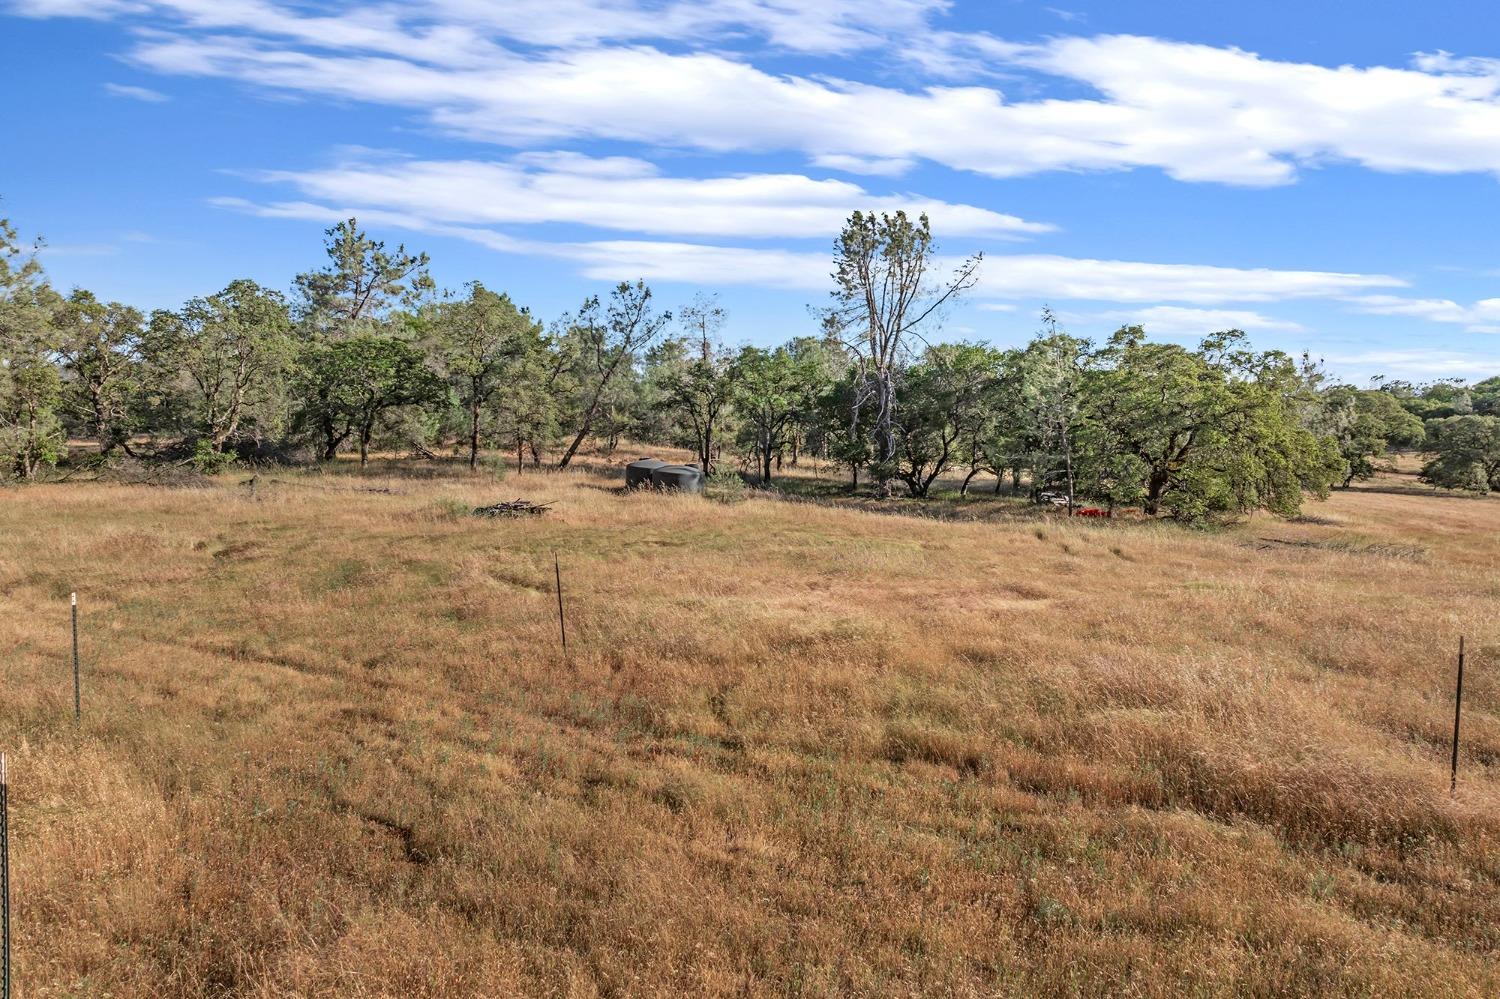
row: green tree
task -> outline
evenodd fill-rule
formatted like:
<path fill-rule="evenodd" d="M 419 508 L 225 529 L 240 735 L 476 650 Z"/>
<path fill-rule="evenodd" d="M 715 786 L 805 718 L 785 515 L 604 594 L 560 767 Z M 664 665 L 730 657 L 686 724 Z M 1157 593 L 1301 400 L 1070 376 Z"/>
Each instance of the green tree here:
<path fill-rule="evenodd" d="M 1337 385 L 1324 390 L 1319 397 L 1320 407 L 1310 422 L 1313 430 L 1335 440 L 1348 470 L 1341 484 L 1345 489 L 1356 479 L 1367 479 L 1375 474 L 1374 460 L 1393 448 L 1420 446 L 1424 437 L 1423 422 L 1405 408 L 1391 392 L 1364 390 L 1349 385 Z"/>
<path fill-rule="evenodd" d="M 1303 382 L 1291 359 L 1280 353 L 1256 355 L 1245 350 L 1241 331 L 1214 334 L 1195 352 L 1172 344 L 1148 343 L 1140 326 L 1117 331 L 1100 355 L 1100 372 L 1089 381 L 1089 419 L 1097 422 L 1090 450 L 1096 460 L 1108 466 L 1111 477 L 1134 468 L 1137 482 L 1122 492 L 1137 494 L 1146 512 L 1155 514 L 1165 509 L 1182 518 L 1193 519 L 1220 512 L 1244 512 L 1261 507 L 1286 515 L 1298 510 L 1304 490 L 1323 495 L 1345 472 L 1334 441 L 1316 436 L 1301 425 L 1297 405 Z"/>
<path fill-rule="evenodd" d="M 384 242 L 369 238 L 353 217 L 325 231 L 325 252 L 329 262 L 323 269 L 298 275 L 294 281 L 300 297 L 300 318 L 310 333 L 338 339 L 371 332 L 371 326 L 380 324 L 397 308 L 413 309 L 436 287 L 428 271 L 430 260 L 426 253 L 409 253 L 403 243 L 393 252 L 386 249 Z"/>
<path fill-rule="evenodd" d="M 1061 331 L 1050 308 L 1043 309 L 1042 330 L 1018 358 L 1015 405 L 1018 419 L 1017 440 L 1029 446 L 1033 493 L 1060 485 L 1066 493 L 1070 515 L 1078 492 L 1077 447 L 1083 421 L 1083 403 L 1092 345 Z"/>
<path fill-rule="evenodd" d="M 53 359 L 57 346 L 57 335 L 51 321 L 62 301 L 49 286 L 33 249 L 22 245 L 16 230 L 8 219 L 0 218 L 0 474 L 32 480 L 42 468 L 56 464 L 66 451 L 66 435 L 57 411 L 62 401 L 62 381 Z"/>
<path fill-rule="evenodd" d="M 190 300 L 177 312 L 159 311 L 153 315 L 142 350 L 159 383 L 171 388 L 182 383 L 191 431 L 216 451 L 223 451 L 239 435 L 247 413 L 277 397 L 292 359 L 291 323 L 287 304 L 280 293 L 262 288 L 251 280 L 236 280 L 215 295 Z"/>
<path fill-rule="evenodd" d="M 903 372 L 899 383 L 897 423 L 898 475 L 914 498 L 927 496 L 933 483 L 954 463 L 963 441 L 974 438 L 991 413 L 991 398 L 999 372 L 1000 352 L 982 345 L 962 343 L 933 345 L 926 350 L 920 362 Z"/>
<path fill-rule="evenodd" d="M 606 307 L 597 296 L 587 299 L 576 316 L 565 324 L 579 370 L 578 384 L 579 392 L 575 435 L 558 462 L 558 468 L 566 468 L 591 431 L 608 397 L 608 391 L 619 376 L 630 372 L 640 351 L 647 348 L 671 319 L 670 312 L 656 313 L 651 304 L 652 293 L 643 281 L 622 282 L 614 290 Z"/>
<path fill-rule="evenodd" d="M 540 326 L 526 309 L 517 307 L 507 295 L 494 293 L 477 281 L 470 283 L 467 298 L 442 302 L 436 309 L 434 329 L 441 359 L 447 373 L 449 382 L 465 412 L 469 468 L 477 469 L 483 417 L 492 399 L 516 372 L 511 370 L 540 332 Z"/>
<path fill-rule="evenodd" d="M 1463 415 L 1432 420 L 1427 423 L 1427 448 L 1435 455 L 1423 467 L 1421 474 L 1423 480 L 1442 487 L 1485 492 L 1500 488 L 1500 417 L 1491 416 Z"/>
<path fill-rule="evenodd" d="M 736 358 L 732 368 L 733 400 L 742 422 L 742 440 L 756 456 L 761 482 L 767 484 L 771 481 L 774 461 L 779 450 L 786 444 L 788 431 L 799 412 L 809 401 L 809 382 L 806 369 L 785 346 L 770 350 L 745 346 Z"/>
<path fill-rule="evenodd" d="M 574 366 L 568 354 L 560 349 L 556 340 L 538 325 L 523 331 L 507 372 L 507 389 L 491 398 L 490 413 L 497 437 L 515 450 L 518 470 L 522 468 L 525 452 L 529 449 L 533 465 L 540 465 L 542 452 L 554 446 L 563 437 L 561 400 L 577 395 L 573 380 Z"/>
<path fill-rule="evenodd" d="M 329 409 L 317 415 L 335 428 L 334 442 L 323 458 L 331 459 L 340 443 L 352 436 L 358 445 L 361 469 L 368 465 L 369 446 L 381 416 L 398 407 L 428 405 L 442 400 L 447 390 L 441 378 L 429 368 L 422 351 L 410 343 L 388 336 L 357 335 L 347 339 L 315 344 L 304 357 L 303 376 L 308 393 Z"/>
<path fill-rule="evenodd" d="M 393 252 L 358 228 L 357 220 L 350 219 L 325 231 L 325 253 L 329 262 L 323 269 L 299 275 L 294 281 L 299 294 L 298 318 L 307 356 L 300 360 L 303 373 L 300 383 L 310 394 L 302 408 L 303 415 L 313 420 L 324 460 L 331 460 L 352 431 L 339 423 L 340 399 L 359 387 L 341 385 L 336 378 L 342 367 L 328 368 L 320 363 L 338 356 L 325 350 L 327 344 L 362 336 L 387 336 L 408 324 L 410 315 L 435 286 L 427 270 L 430 262 L 426 253 L 410 253 L 402 244 Z"/>
<path fill-rule="evenodd" d="M 849 217 L 835 244 L 833 305 L 824 315 L 825 332 L 847 348 L 868 377 L 870 392 L 856 393 L 850 402 L 859 408 L 868 401 L 876 407 L 873 420 L 875 471 L 883 492 L 888 495 L 895 468 L 897 442 L 895 432 L 898 372 L 907 360 L 913 339 L 921 335 L 923 328 L 934 325 L 942 307 L 975 283 L 982 255 L 971 256 L 946 281 L 935 281 L 930 273 L 936 251 L 928 218 L 924 213 L 914 222 L 903 213 L 874 215 L 856 211 Z M 858 412 L 851 415 L 851 426 L 861 423 Z"/>
<path fill-rule="evenodd" d="M 53 320 L 59 331 L 57 352 L 67 376 L 65 398 L 72 413 L 87 426 L 89 432 L 98 442 L 101 454 L 107 455 L 130 438 L 129 414 L 141 384 L 140 346 L 143 333 L 143 317 L 140 311 L 117 302 L 100 303 L 91 292 L 76 290 L 70 295 Z"/>
<path fill-rule="evenodd" d="M 732 356 L 719 341 L 727 315 L 714 299 L 701 296 L 681 312 L 680 321 L 687 336 L 655 358 L 658 375 L 653 379 L 659 391 L 660 406 L 679 419 L 689 432 L 699 463 L 705 474 L 712 474 L 718 443 L 717 435 L 727 415 L 732 392 Z"/>
<path fill-rule="evenodd" d="M 847 364 L 836 370 L 815 400 L 809 416 L 816 418 L 824 454 L 850 470 L 850 490 L 858 490 L 860 470 L 868 465 L 872 457 L 870 419 L 871 409 L 861 401 L 868 398 L 869 380 L 856 364 Z"/>
<path fill-rule="evenodd" d="M 1470 398 L 1473 412 L 1478 415 L 1500 416 L 1500 377 L 1493 377 L 1476 383 L 1470 387 Z"/>

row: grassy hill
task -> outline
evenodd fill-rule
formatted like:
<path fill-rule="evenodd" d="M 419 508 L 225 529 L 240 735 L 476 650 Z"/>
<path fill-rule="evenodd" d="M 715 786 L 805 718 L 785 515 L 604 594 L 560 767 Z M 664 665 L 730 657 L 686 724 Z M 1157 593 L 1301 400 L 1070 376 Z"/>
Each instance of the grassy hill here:
<path fill-rule="evenodd" d="M 1500 632 L 1500 501 L 1431 493 L 1394 474 L 1310 507 L 1298 523 L 1265 518 L 1215 533 L 1142 522 L 1077 522 L 1002 499 L 949 500 L 894 516 L 825 503 L 621 495 L 610 461 L 570 473 L 475 478 L 441 464 L 367 475 L 263 472 L 253 497 L 234 474 L 197 489 L 75 483 L 0 491 L 0 746 L 11 753 L 17 972 L 21 996 L 187 995 L 1500 995 Z M 1447 793 L 1454 653 L 1461 632 L 1472 650 L 1459 795 Z M 74 729 L 68 656 L 68 593 L 83 605 L 84 721 Z M 516 495 L 555 505 L 542 519 L 485 521 L 464 511 Z M 558 647 L 553 552 L 562 563 L 570 655 Z"/>

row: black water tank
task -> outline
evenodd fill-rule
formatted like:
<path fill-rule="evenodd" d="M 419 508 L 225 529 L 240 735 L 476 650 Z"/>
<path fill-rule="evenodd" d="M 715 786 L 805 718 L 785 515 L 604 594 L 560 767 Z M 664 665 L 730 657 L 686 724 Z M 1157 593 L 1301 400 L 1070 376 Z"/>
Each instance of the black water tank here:
<path fill-rule="evenodd" d="M 664 464 L 651 471 L 651 482 L 654 488 L 675 490 L 683 492 L 701 493 L 703 489 L 703 476 L 701 471 L 693 466 Z"/>
<path fill-rule="evenodd" d="M 626 486 L 631 489 L 643 487 L 649 487 L 652 483 L 652 470 L 668 465 L 664 461 L 652 458 L 643 458 L 631 463 L 626 466 Z"/>

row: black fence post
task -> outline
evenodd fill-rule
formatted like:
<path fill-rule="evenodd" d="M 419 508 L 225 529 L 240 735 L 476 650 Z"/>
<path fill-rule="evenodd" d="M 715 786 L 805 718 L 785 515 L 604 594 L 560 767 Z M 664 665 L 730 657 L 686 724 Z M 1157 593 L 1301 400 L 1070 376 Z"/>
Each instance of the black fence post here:
<path fill-rule="evenodd" d="M 7 757 L 0 751 L 0 999 L 10 999 L 12 974 L 11 961 L 10 878 L 9 871 L 8 788 Z"/>
<path fill-rule="evenodd" d="M 1455 702 L 1455 711 L 1452 744 L 1450 794 L 1456 795 L 1460 740 L 1461 707 L 1462 701 L 1465 658 L 1465 640 L 1461 635 L 1459 645 Z"/>
<path fill-rule="evenodd" d="M 554 562 L 559 622 L 562 649 L 565 659 L 567 655 L 567 643 L 564 608 L 563 591 L 560 573 L 560 563 L 556 552 L 554 549 Z"/>
<path fill-rule="evenodd" d="M 72 650 L 75 710 L 75 724 L 81 723 L 81 677 L 79 647 L 78 603 L 76 592 L 71 595 L 72 635 Z"/>

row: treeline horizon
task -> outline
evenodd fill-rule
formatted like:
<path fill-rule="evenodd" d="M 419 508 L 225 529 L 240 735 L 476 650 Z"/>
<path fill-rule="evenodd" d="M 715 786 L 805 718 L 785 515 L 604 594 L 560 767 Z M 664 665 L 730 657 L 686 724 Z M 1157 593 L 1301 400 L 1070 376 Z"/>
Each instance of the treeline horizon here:
<path fill-rule="evenodd" d="M 644 281 L 622 283 L 548 323 L 477 279 L 456 290 L 437 289 L 425 254 L 370 239 L 353 218 L 326 230 L 324 266 L 295 275 L 286 293 L 243 278 L 173 309 L 145 312 L 80 289 L 59 292 L 9 220 L 0 219 L 0 481 L 36 481 L 70 460 L 68 439 L 93 439 L 101 465 L 120 458 L 188 464 L 210 474 L 236 463 L 311 463 L 379 449 L 430 457 L 449 450 L 474 468 L 493 460 L 566 468 L 591 439 L 611 451 L 623 440 L 690 448 L 710 477 L 740 473 L 772 484 L 783 466 L 809 456 L 843 467 L 851 489 L 924 497 L 944 476 L 961 476 L 963 493 L 981 473 L 1029 492 L 1189 519 L 1265 510 L 1292 516 L 1304 500 L 1373 475 L 1377 458 L 1395 448 L 1430 454 L 1421 476 L 1436 485 L 1485 492 L 1500 487 L 1500 381 L 1380 382 L 1367 388 L 1333 382 L 1309 356 L 1253 350 L 1242 330 L 1212 331 L 1195 349 L 1149 340 L 1142 326 L 1125 325 L 1101 344 L 1066 333 L 1048 308 L 1032 341 L 1020 349 L 938 339 L 944 308 L 972 287 L 983 261 L 976 255 L 948 274 L 935 273 L 935 243 L 927 218 L 855 212 L 834 242 L 830 296 L 817 331 L 772 348 L 724 344 L 726 314 L 711 294 L 665 312 Z"/>

